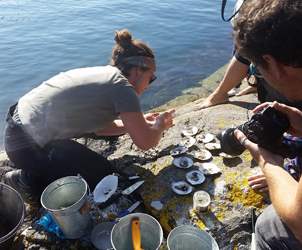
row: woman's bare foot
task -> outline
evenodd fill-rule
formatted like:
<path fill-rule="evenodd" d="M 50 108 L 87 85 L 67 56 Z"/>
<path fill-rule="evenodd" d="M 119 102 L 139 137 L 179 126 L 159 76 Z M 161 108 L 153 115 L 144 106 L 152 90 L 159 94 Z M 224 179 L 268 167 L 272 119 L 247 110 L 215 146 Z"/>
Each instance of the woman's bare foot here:
<path fill-rule="evenodd" d="M 198 109 L 202 109 L 210 107 L 216 105 L 224 103 L 228 101 L 228 97 L 227 93 L 225 94 L 223 94 L 214 92 L 208 96 L 205 100 L 199 100 L 195 102 L 197 107 L 196 106 L 197 111 Z"/>
<path fill-rule="evenodd" d="M 248 180 L 249 185 L 253 190 L 261 192 L 267 192 L 268 190 L 268 188 L 266 178 L 264 175 L 265 174 L 258 174 L 249 177 Z"/>

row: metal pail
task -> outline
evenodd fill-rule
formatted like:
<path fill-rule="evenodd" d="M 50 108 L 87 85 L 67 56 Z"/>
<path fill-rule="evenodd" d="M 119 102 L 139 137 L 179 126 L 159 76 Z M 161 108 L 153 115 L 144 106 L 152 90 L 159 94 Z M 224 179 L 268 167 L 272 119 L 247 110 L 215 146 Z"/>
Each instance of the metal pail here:
<path fill-rule="evenodd" d="M 104 222 L 97 224 L 93 229 L 91 233 L 91 241 L 96 248 L 100 250 L 107 250 L 112 249 L 111 238 L 111 233 L 112 229 L 115 224 L 114 222 Z"/>
<path fill-rule="evenodd" d="M 184 225 L 174 228 L 169 234 L 167 240 L 167 246 L 169 250 L 219 250 L 218 244 L 212 236 L 206 232 L 202 230 L 192 226 L 188 225 Z"/>
<path fill-rule="evenodd" d="M 0 183 L 0 205 L 1 203 L 0 210 L 0 249 L 10 249 L 10 245 L 14 236 L 19 228 L 23 222 L 25 213 L 25 209 L 24 202 L 20 194 L 14 189 L 4 183 Z"/>
<path fill-rule="evenodd" d="M 84 235 L 88 232 L 88 228 L 91 224 L 91 219 L 89 211 L 88 190 L 89 190 L 88 186 L 86 182 L 82 177 L 78 176 L 68 176 L 59 179 L 49 184 L 43 192 L 41 196 L 41 203 L 44 208 L 50 213 L 63 232 L 64 236 L 68 239 L 75 239 L 79 238 Z"/>
<path fill-rule="evenodd" d="M 134 213 L 126 216 L 121 219 L 113 228 L 111 234 L 111 241 L 112 245 L 115 250 L 133 250 L 132 239 L 131 222 L 133 218 L 139 218 L 140 222 L 141 242 L 141 248 L 145 250 L 154 250 L 159 249 L 163 239 L 163 232 L 161 227 L 158 221 L 150 215 L 142 213 Z"/>

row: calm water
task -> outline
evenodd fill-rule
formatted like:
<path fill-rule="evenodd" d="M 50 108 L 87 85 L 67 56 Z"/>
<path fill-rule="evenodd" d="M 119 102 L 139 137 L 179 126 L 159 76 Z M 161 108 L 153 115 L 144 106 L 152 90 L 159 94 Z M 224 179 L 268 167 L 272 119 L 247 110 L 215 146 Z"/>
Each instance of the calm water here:
<path fill-rule="evenodd" d="M 159 105 L 180 94 L 182 90 L 194 85 L 199 80 L 207 76 L 229 60 L 232 48 L 230 24 L 222 22 L 220 18 L 220 0 L 143 0 L 139 1 L 121 0 L 54 0 L 50 1 L 42 0 L 0 0 L 0 77 L 1 81 L 0 110 L 0 133 L 3 134 L 5 114 L 8 107 L 24 94 L 42 81 L 61 71 L 77 67 L 103 65 L 109 61 L 115 30 L 123 28 L 127 28 L 132 32 L 133 36 L 148 42 L 155 51 L 157 57 L 158 73 L 158 79 L 142 98 L 142 106 L 146 109 Z M 1 135 L 0 144 L 1 149 L 3 140 Z"/>

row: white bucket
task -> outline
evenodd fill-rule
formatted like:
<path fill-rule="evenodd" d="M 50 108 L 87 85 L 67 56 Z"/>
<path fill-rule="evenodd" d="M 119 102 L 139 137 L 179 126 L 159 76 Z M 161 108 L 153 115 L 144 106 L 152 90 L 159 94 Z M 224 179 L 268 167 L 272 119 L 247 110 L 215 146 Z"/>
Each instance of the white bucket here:
<path fill-rule="evenodd" d="M 141 213 L 134 213 L 126 216 L 121 219 L 113 228 L 111 234 L 111 242 L 114 250 L 133 250 L 132 237 L 131 222 L 133 218 L 139 218 L 140 223 L 141 241 L 141 248 L 145 250 L 154 250 L 159 249 L 163 239 L 163 232 L 161 226 L 157 220 L 151 216 L 147 214 Z"/>
<path fill-rule="evenodd" d="M 188 225 L 183 225 L 175 228 L 170 232 L 168 236 L 167 241 L 168 250 L 219 250 L 218 244 L 212 236 L 206 232 L 202 230 L 192 226 Z"/>
<path fill-rule="evenodd" d="M 89 211 L 88 190 L 89 190 L 88 186 L 86 182 L 82 177 L 78 176 L 66 176 L 68 177 L 61 178 L 49 184 L 43 192 L 41 196 L 41 204 L 52 216 L 61 229 L 64 235 L 68 239 L 76 239 L 86 234 L 91 223 L 91 219 Z"/>

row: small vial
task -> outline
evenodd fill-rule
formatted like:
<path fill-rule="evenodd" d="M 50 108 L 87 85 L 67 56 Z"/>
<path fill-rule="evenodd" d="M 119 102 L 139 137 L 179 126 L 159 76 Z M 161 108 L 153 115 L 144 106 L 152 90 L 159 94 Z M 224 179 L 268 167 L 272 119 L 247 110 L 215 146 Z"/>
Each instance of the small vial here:
<path fill-rule="evenodd" d="M 207 192 L 203 191 L 198 191 L 194 193 L 193 198 L 193 209 L 197 211 L 198 213 L 201 212 L 207 211 L 211 201 L 210 195 Z"/>

